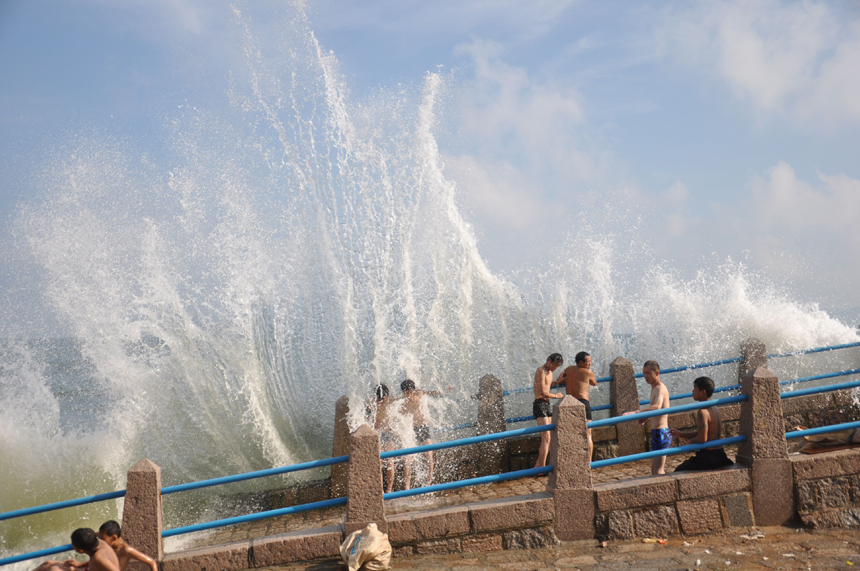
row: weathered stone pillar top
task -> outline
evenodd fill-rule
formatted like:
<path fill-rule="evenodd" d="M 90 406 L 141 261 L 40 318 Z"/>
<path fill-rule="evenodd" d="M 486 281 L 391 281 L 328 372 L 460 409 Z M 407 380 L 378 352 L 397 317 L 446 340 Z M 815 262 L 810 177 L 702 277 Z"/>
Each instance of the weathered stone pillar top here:
<path fill-rule="evenodd" d="M 133 472 L 135 473 L 150 472 L 154 472 L 160 474 L 161 471 L 160 467 L 150 460 L 148 459 L 143 459 L 133 466 L 129 471 L 129 473 Z"/>
<path fill-rule="evenodd" d="M 742 379 L 777 379 L 776 375 L 771 372 L 764 366 L 758 366 L 748 372 L 742 376 Z"/>

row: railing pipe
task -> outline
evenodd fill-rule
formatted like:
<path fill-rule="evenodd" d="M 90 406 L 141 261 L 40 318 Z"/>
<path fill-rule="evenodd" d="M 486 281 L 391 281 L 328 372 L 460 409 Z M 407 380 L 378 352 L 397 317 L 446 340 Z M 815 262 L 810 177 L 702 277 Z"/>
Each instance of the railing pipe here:
<path fill-rule="evenodd" d="M 825 374 L 799 378 L 782 382 L 778 383 L 782 386 L 808 382 L 824 379 L 855 374 L 860 374 L 860 369 L 852 369 L 854 370 L 849 370 Z"/>
<path fill-rule="evenodd" d="M 462 439 L 425 445 L 409 448 L 382 452 L 379 456 L 383 459 L 391 458 L 437 450 L 462 446 L 527 435 L 542 432 L 554 430 L 554 424 L 547 425 L 537 426 L 478 436 Z"/>
<path fill-rule="evenodd" d="M 164 487 L 161 490 L 162 495 L 225 484 L 252 479 L 288 473 L 343 463 L 348 461 L 348 456 L 340 456 L 287 466 L 234 475 Z"/>
<path fill-rule="evenodd" d="M 718 446 L 722 446 L 742 442 L 747 439 L 746 435 L 731 437 L 707 442 L 687 445 L 661 450 L 656 450 L 603 460 L 595 461 L 590 464 L 592 469 L 632 462 L 642 460 L 663 456 L 685 453 Z"/>
<path fill-rule="evenodd" d="M 333 499 L 261 512 L 198 524 L 165 530 L 161 533 L 163 538 L 221 527 L 259 520 L 284 515 L 343 505 L 347 503 L 347 497 L 343 497 Z"/>
<path fill-rule="evenodd" d="M 823 393 L 860 387 L 860 380 L 853 381 L 820 387 L 815 387 L 811 388 L 785 392 L 781 393 L 780 398 L 784 399 L 810 395 Z"/>
<path fill-rule="evenodd" d="M 693 403 L 651 411 L 641 412 L 628 415 L 587 422 L 587 428 L 595 428 L 615 425 L 626 422 L 659 416 L 675 414 L 695 410 L 740 402 L 747 400 L 747 395 L 739 395 L 697 403 Z"/>
<path fill-rule="evenodd" d="M 71 543 L 66 545 L 44 549 L 20 555 L 0 559 L 0 566 L 38 558 L 57 554 L 66 552 L 73 551 L 73 547 Z"/>
<path fill-rule="evenodd" d="M 774 358 L 779 358 L 799 355 L 802 354 L 809 354 L 829 351 L 860 346 L 860 342 L 855 342 L 851 343 L 832 346 L 828 346 L 810 349 L 784 353 L 767 355 L 767 359 Z"/>
<path fill-rule="evenodd" d="M 786 439 L 793 439 L 816 435 L 832 433 L 853 428 L 860 428 L 860 421 L 856 421 L 845 423 L 796 431 L 785 432 Z"/>
<path fill-rule="evenodd" d="M 44 505 L 7 512 L 0 514 L 0 521 L 40 513 L 86 504 L 114 499 L 125 496 L 126 490 L 111 492 L 85 497 L 48 504 Z"/>
<path fill-rule="evenodd" d="M 385 493 L 383 497 L 388 500 L 448 490 L 477 485 L 546 474 L 552 471 L 552 466 L 540 467 L 462 480 L 407 490 Z"/>

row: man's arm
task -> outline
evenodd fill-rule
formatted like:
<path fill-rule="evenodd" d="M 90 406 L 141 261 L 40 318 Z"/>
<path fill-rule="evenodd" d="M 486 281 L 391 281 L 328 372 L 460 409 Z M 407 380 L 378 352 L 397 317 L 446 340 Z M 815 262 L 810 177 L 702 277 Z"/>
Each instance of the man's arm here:
<path fill-rule="evenodd" d="M 565 369 L 556 381 L 550 383 L 550 389 L 554 387 L 561 386 L 566 386 L 567 379 L 566 378 L 567 373 L 567 369 Z"/>
<path fill-rule="evenodd" d="M 704 415 L 702 410 L 697 411 L 697 424 L 698 430 L 692 431 L 682 432 L 676 429 L 671 429 L 673 436 L 677 438 L 682 438 L 686 440 L 694 440 L 698 443 L 704 443 L 708 441 L 708 434 L 709 418 Z"/>
<path fill-rule="evenodd" d="M 590 385 L 592 386 L 596 386 L 597 384 L 596 377 L 593 372 L 589 372 L 589 376 L 588 380 Z"/>
<path fill-rule="evenodd" d="M 130 546 L 126 545 L 126 551 L 131 558 L 140 561 L 144 563 L 150 567 L 151 571 L 158 571 L 158 567 L 156 562 L 152 558 L 141 552 L 135 549 Z"/>

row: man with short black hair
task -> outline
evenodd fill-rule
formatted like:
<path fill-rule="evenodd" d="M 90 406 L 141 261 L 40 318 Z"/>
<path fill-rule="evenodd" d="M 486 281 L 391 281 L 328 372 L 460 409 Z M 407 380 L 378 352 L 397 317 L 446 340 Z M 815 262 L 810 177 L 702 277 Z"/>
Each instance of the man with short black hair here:
<path fill-rule="evenodd" d="M 564 395 L 550 392 L 553 378 L 553 372 L 563 364 L 563 356 L 558 353 L 551 353 L 543 365 L 537 368 L 534 378 L 534 391 L 533 414 L 539 426 L 551 424 L 552 418 L 552 411 L 549 399 L 562 399 Z M 549 431 L 540 433 L 541 440 L 535 468 L 545 466 L 550 449 L 551 435 Z"/>
<path fill-rule="evenodd" d="M 426 422 L 421 398 L 425 396 L 441 397 L 445 395 L 438 391 L 426 391 L 416 389 L 414 381 L 407 379 L 401 383 L 402 398 L 404 402 L 401 406 L 401 413 L 412 417 L 414 431 L 417 445 L 424 445 L 431 444 L 430 429 Z M 411 489 L 411 469 L 412 455 L 407 455 L 404 459 L 404 473 L 405 489 Z M 428 468 L 428 476 L 427 485 L 431 485 L 433 478 L 433 451 L 426 452 Z M 451 392 L 454 387 L 449 387 L 445 392 Z"/>
<path fill-rule="evenodd" d="M 88 528 L 78 528 L 71 535 L 71 542 L 75 552 L 88 555 L 90 559 L 86 562 L 79 562 L 75 559 L 71 559 L 61 562 L 50 560 L 37 567 L 34 571 L 70 571 L 79 567 L 84 567 L 85 571 L 120 571 L 117 555 L 105 541 L 99 539 L 95 532 Z"/>
<path fill-rule="evenodd" d="M 699 443 L 703 443 L 721 439 L 721 417 L 718 407 L 709 407 L 697 410 L 697 431 L 682 432 L 676 429 L 670 429 L 675 438 L 689 440 Z M 733 463 L 727 456 L 723 447 L 716 447 L 699 450 L 690 458 L 686 460 L 676 468 L 674 472 L 710 470 L 721 468 Z M 713 380 L 707 377 L 700 377 L 694 380 L 693 397 L 697 402 L 704 402 L 710 400 L 715 389 Z"/>
<path fill-rule="evenodd" d="M 670 404 L 668 389 L 661 381 L 659 364 L 653 360 L 647 360 L 643 366 L 643 375 L 646 381 L 651 387 L 650 401 L 648 406 L 638 411 L 631 411 L 623 414 L 626 415 L 668 408 Z M 642 425 L 650 421 L 651 433 L 650 450 L 662 450 L 670 448 L 672 443 L 672 434 L 668 426 L 668 415 L 662 415 L 648 419 L 639 419 L 637 424 Z M 651 459 L 651 475 L 665 474 L 666 456 L 659 456 Z"/>
<path fill-rule="evenodd" d="M 572 396 L 582 403 L 585 407 L 587 421 L 592 420 L 592 413 L 589 396 L 589 386 L 596 386 L 596 378 L 594 374 L 591 370 L 591 357 L 586 351 L 581 351 L 575 355 L 575 365 L 570 366 L 565 369 L 558 379 L 552 386 L 565 386 L 567 394 Z M 589 459 L 591 459 L 593 451 L 593 445 L 591 429 L 587 427 L 587 434 L 589 454 Z"/>
<path fill-rule="evenodd" d="M 158 571 L 157 563 L 150 557 L 127 544 L 121 536 L 121 528 L 118 522 L 114 520 L 109 520 L 101 525 L 98 532 L 98 537 L 109 545 L 117 555 L 120 571 L 124 571 L 128 564 L 132 560 L 136 560 L 148 565 L 151 571 Z"/>

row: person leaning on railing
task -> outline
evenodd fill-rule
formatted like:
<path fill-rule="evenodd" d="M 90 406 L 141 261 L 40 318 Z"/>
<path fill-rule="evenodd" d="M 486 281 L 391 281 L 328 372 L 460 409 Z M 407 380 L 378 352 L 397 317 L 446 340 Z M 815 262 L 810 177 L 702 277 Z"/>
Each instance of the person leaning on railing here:
<path fill-rule="evenodd" d="M 694 441 L 698 444 L 721 439 L 721 417 L 718 407 L 709 407 L 697 410 L 697 431 L 682 432 L 674 428 L 670 429 L 675 438 Z M 694 456 L 686 460 L 675 469 L 676 472 L 687 471 L 714 470 L 734 463 L 727 456 L 724 449 L 721 447 L 703 449 L 696 452 Z M 710 401 L 715 389 L 713 380 L 705 376 L 694 379 L 693 398 L 698 402 Z"/>

